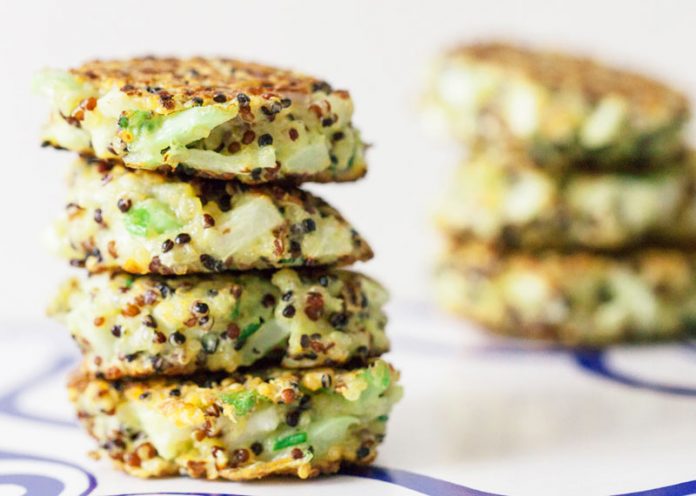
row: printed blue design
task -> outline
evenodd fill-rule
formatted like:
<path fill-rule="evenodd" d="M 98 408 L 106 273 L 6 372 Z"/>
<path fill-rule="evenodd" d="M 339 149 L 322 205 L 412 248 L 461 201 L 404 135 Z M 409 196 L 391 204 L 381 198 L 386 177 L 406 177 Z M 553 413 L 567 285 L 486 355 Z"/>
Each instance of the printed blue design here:
<path fill-rule="evenodd" d="M 14 485 L 22 487 L 25 491 L 24 496 L 59 496 L 65 488 L 63 482 L 50 477 L 32 474 L 12 474 L 10 475 L 0 475 L 0 492 L 1 494 L 3 485 Z"/>
<path fill-rule="evenodd" d="M 574 352 L 574 358 L 577 364 L 584 370 L 592 374 L 608 380 L 634 388 L 643 389 L 661 393 L 682 396 L 696 396 L 696 388 L 677 386 L 671 385 L 635 378 L 614 369 L 608 364 L 606 352 L 601 350 L 585 350 Z"/>
<path fill-rule="evenodd" d="M 615 496 L 687 496 L 696 494 L 696 480 L 691 481 L 653 489 L 642 491 L 621 494 Z"/>
<path fill-rule="evenodd" d="M 186 492 L 176 492 L 162 491 L 164 492 L 157 491 L 159 492 L 135 493 L 124 493 L 111 496 L 154 496 L 152 495 L 161 496 L 244 496 L 246 495 L 227 493 L 220 493 Z"/>
<path fill-rule="evenodd" d="M 371 467 L 353 467 L 344 469 L 340 473 L 344 475 L 350 475 L 389 483 L 412 490 L 427 496 L 500 496 L 499 494 L 484 492 L 443 480 L 399 469 L 389 469 L 376 466 Z"/>
<path fill-rule="evenodd" d="M 19 486 L 24 488 L 25 492 L 24 496 L 58 496 L 65 490 L 65 485 L 63 481 L 49 476 L 26 473 L 18 473 L 16 474 L 0 474 L 0 491 L 2 486 L 10 484 Z M 97 486 L 96 478 L 90 473 L 81 467 L 75 464 L 59 460 L 36 456 L 0 451 L 0 461 L 7 460 L 33 461 L 56 464 L 76 470 L 84 474 L 87 481 L 87 488 L 82 492 L 73 496 L 87 496 L 92 493 Z"/>
<path fill-rule="evenodd" d="M 0 413 L 26 420 L 62 427 L 77 427 L 76 422 L 53 418 L 41 413 L 35 413 L 22 411 L 17 405 L 17 400 L 19 396 L 26 393 L 29 389 L 38 385 L 43 381 L 52 376 L 59 374 L 68 368 L 75 360 L 74 356 L 64 355 L 59 357 L 45 370 L 36 374 L 36 375 L 18 383 L 15 387 L 11 389 L 0 397 Z"/>
<path fill-rule="evenodd" d="M 403 470 L 382 468 L 383 467 L 352 467 L 342 469 L 339 474 L 347 476 L 359 477 L 388 483 L 412 490 L 427 496 L 501 496 L 495 494 L 480 491 L 453 483 Z M 175 496 L 243 496 L 238 494 L 218 493 L 184 492 L 151 492 L 149 493 L 128 493 L 113 495 L 111 496 L 146 496 L 150 495 Z"/>

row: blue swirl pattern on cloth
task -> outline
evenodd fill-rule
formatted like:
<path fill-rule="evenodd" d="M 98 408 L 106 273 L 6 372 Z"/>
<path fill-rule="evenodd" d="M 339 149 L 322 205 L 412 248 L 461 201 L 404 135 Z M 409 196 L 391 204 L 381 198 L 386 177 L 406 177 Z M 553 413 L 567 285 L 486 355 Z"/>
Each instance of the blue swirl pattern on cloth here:
<path fill-rule="evenodd" d="M 89 496 L 97 486 L 97 481 L 93 474 L 78 465 L 60 460 L 23 454 L 0 451 L 0 470 L 4 461 L 15 461 L 26 462 L 27 469 L 20 470 L 15 473 L 0 473 L 0 494 L 3 494 L 2 486 L 18 486 L 24 489 L 23 496 L 60 496 L 66 488 L 65 481 L 55 476 L 31 473 L 28 469 L 32 464 L 43 464 L 47 463 L 54 464 L 64 469 L 78 471 L 85 477 L 85 489 L 81 492 L 70 496 Z"/>

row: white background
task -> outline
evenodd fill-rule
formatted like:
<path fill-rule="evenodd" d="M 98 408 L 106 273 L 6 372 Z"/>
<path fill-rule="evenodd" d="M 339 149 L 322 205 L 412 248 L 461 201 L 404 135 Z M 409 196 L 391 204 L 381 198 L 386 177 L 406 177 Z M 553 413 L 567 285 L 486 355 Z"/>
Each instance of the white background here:
<path fill-rule="evenodd" d="M 419 124 L 418 101 L 422 90 L 421 77 L 428 62 L 438 51 L 454 42 L 497 37 L 567 47 L 654 73 L 696 96 L 696 1 L 584 1 L 568 2 L 418 1 L 223 1 L 21 1 L 3 1 L 0 7 L 0 100 L 1 104 L 0 137 L 3 174 L 0 184 L 0 251 L 4 277 L 0 289 L 0 322 L 38 320 L 56 283 L 68 272 L 64 263 L 51 257 L 41 245 L 41 233 L 64 204 L 62 174 L 71 154 L 39 149 L 38 132 L 46 113 L 46 104 L 30 92 L 31 75 L 43 67 L 70 67 L 92 58 L 124 57 L 139 54 L 221 54 L 286 66 L 312 73 L 352 92 L 356 105 L 355 122 L 374 146 L 369 153 L 370 171 L 366 179 L 356 184 L 317 186 L 312 188 L 340 208 L 372 244 L 378 256 L 363 269 L 378 276 L 397 297 L 427 297 L 428 272 L 432 264 L 436 236 L 428 229 L 429 210 L 456 159 L 456 151 L 447 141 L 439 142 L 424 135 Z"/>

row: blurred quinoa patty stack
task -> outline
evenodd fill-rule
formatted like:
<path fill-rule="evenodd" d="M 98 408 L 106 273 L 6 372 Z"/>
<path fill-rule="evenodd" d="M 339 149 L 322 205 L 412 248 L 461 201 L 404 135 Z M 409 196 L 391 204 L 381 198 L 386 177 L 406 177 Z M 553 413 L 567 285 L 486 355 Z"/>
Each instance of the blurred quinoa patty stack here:
<path fill-rule="evenodd" d="M 683 150 L 682 133 L 690 113 L 686 97 L 663 84 L 641 75 L 606 66 L 586 58 L 498 43 L 481 43 L 457 48 L 438 59 L 434 68 L 427 100 L 430 117 L 447 125 L 454 136 L 467 143 L 483 140 L 490 143 L 512 142 L 528 153 L 539 167 L 564 168 L 634 169 L 637 164 L 658 166 L 679 154 Z"/>
<path fill-rule="evenodd" d="M 629 340 L 644 341 L 679 337 L 685 331 L 696 331 L 696 254 L 672 249 L 640 249 L 620 256 L 582 251 L 564 253 L 552 250 L 540 252 L 504 251 L 475 240 L 454 245 L 450 248 L 437 272 L 437 293 L 444 308 L 489 327 L 498 332 L 513 336 L 548 339 L 571 345 L 600 345 Z"/>
<path fill-rule="evenodd" d="M 69 391 L 80 421 L 99 444 L 98 453 L 110 458 L 118 469 L 140 477 L 172 475 L 243 480 L 283 474 L 306 478 L 337 471 L 342 463 L 370 464 L 384 436 L 390 411 L 401 395 L 398 372 L 379 357 L 389 350 L 385 317 L 386 290 L 374 280 L 341 267 L 373 258 L 371 247 L 333 207 L 297 186 L 303 182 L 345 182 L 365 175 L 364 146 L 352 124 L 352 101 L 347 91 L 332 89 L 329 83 L 290 71 L 228 59 L 181 59 L 148 57 L 124 61 L 96 61 L 70 71 L 45 71 L 38 76 L 36 86 L 51 99 L 52 112 L 43 137 L 46 144 L 80 153 L 68 175 L 68 202 L 53 230 L 54 251 L 87 274 L 64 283 L 48 312 L 64 323 L 82 352 L 83 361 L 70 380 Z"/>
<path fill-rule="evenodd" d="M 554 174 L 538 167 L 523 153 L 500 146 L 474 148 L 463 165 L 457 168 L 444 196 L 443 204 L 437 214 L 438 225 L 451 236 L 464 240 L 478 238 L 502 247 L 536 249 L 554 247 L 567 249 L 583 247 L 607 251 L 620 251 L 647 243 L 687 246 L 696 242 L 696 154 L 639 174 L 612 171 L 600 174 L 594 172 L 572 171 L 562 174 Z"/>
<path fill-rule="evenodd" d="M 481 43 L 452 50 L 437 61 L 426 101 L 429 117 L 445 124 L 467 149 L 466 157 L 449 186 L 438 211 L 436 222 L 447 238 L 446 249 L 436 275 L 438 298 L 445 308 L 506 335 L 552 340 L 570 345 L 602 345 L 615 342 L 680 337 L 694 330 L 696 288 L 692 283 L 696 255 L 690 247 L 696 240 L 696 161 L 682 135 L 690 113 L 687 98 L 660 82 L 580 57 L 496 43 Z"/>

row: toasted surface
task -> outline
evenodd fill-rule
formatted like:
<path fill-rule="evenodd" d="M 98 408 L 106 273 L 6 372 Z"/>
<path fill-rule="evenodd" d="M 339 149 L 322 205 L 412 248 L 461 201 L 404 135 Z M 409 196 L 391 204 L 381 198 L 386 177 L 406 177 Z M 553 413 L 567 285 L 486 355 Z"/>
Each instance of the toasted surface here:
<path fill-rule="evenodd" d="M 375 460 L 377 447 L 384 437 L 387 418 L 393 405 L 401 397 L 401 388 L 396 383 L 399 375 L 385 361 L 377 360 L 367 368 L 348 370 L 326 368 L 303 371 L 276 369 L 224 377 L 205 377 L 190 380 L 159 378 L 130 382 L 90 379 L 86 374 L 76 373 L 70 381 L 69 393 L 80 420 L 99 445 L 99 451 L 110 458 L 119 469 L 138 477 L 154 477 L 180 474 L 198 478 L 248 480 L 283 474 L 306 478 L 337 471 L 342 463 L 367 464 Z"/>
<path fill-rule="evenodd" d="M 232 181 L 221 181 L 130 170 L 122 166 L 99 161 L 91 163 L 82 160 L 73 164 L 69 177 L 68 203 L 65 212 L 56 225 L 53 236 L 57 251 L 76 265 L 84 266 L 91 271 L 119 269 L 132 273 L 184 274 L 221 271 L 343 264 L 371 258 L 371 249 L 338 212 L 320 199 L 299 189 L 278 185 L 251 187 Z"/>
<path fill-rule="evenodd" d="M 198 57 L 187 59 L 145 57 L 128 60 L 95 61 L 68 71 L 45 71 L 37 77 L 36 87 L 51 99 L 52 113 L 44 134 L 45 143 L 107 159 L 119 158 L 131 167 L 148 169 L 185 167 L 201 175 L 257 183 L 280 180 L 328 182 L 354 180 L 364 175 L 363 145 L 352 125 L 353 104 L 348 92 L 332 89 L 328 83 L 300 73 L 231 59 Z"/>
<path fill-rule="evenodd" d="M 438 224 L 449 234 L 460 239 L 476 238 L 505 247 L 546 248 L 584 247 L 605 250 L 619 250 L 647 244 L 676 244 L 683 246 L 696 242 L 696 161 L 694 156 L 641 173 L 609 172 L 602 173 L 575 171 L 559 174 L 541 168 L 522 152 L 501 147 L 491 147 L 474 151 L 468 160 L 459 167 L 445 194 L 437 216 Z"/>
<path fill-rule="evenodd" d="M 462 46 L 444 55 L 435 65 L 427 101 L 430 116 L 465 141 L 508 142 L 522 147 L 541 164 L 551 167 L 565 167 L 579 164 L 607 168 L 634 167 L 660 157 L 675 156 L 681 149 L 681 131 L 689 115 L 688 104 L 685 96 L 661 83 L 639 74 L 610 67 L 586 58 L 494 42 Z"/>
<path fill-rule="evenodd" d="M 261 272 L 168 278 L 161 276 L 133 276 L 125 274 L 96 274 L 85 279 L 71 279 L 64 284 L 49 311 L 64 322 L 83 353 L 85 370 L 108 379 L 154 375 L 177 375 L 203 371 L 233 371 L 259 362 L 280 364 L 290 369 L 363 362 L 387 351 L 389 344 L 384 332 L 386 317 L 382 309 L 387 299 L 386 291 L 376 282 L 357 273 L 338 270 L 299 271 L 284 269 L 272 274 Z"/>
<path fill-rule="evenodd" d="M 481 323 L 495 332 L 517 337 L 546 339 L 569 345 L 603 345 L 616 342 L 681 338 L 696 329 L 696 254 L 673 250 L 643 250 L 618 256 L 607 256 L 586 252 L 564 253 L 549 251 L 532 254 L 520 252 L 502 252 L 482 243 L 470 242 L 453 246 L 443 260 L 436 277 L 439 303 L 448 310 Z"/>

